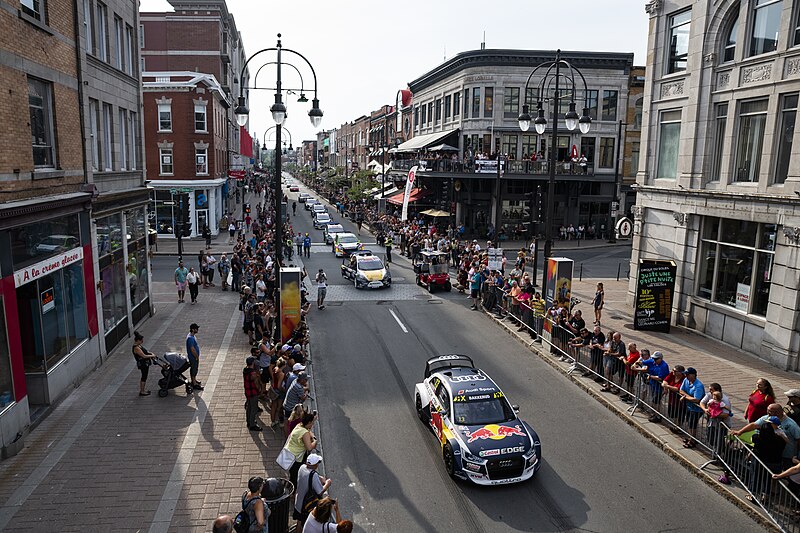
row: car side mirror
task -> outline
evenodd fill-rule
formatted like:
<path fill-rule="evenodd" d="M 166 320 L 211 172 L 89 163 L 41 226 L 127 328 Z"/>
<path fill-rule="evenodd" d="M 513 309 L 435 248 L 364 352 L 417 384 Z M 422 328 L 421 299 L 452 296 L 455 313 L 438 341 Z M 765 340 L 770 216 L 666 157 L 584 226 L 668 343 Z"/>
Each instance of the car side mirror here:
<path fill-rule="evenodd" d="M 513 406 L 512 404 L 512 409 L 513 409 L 515 413 L 519 413 L 520 409 L 520 406 L 515 404 Z"/>

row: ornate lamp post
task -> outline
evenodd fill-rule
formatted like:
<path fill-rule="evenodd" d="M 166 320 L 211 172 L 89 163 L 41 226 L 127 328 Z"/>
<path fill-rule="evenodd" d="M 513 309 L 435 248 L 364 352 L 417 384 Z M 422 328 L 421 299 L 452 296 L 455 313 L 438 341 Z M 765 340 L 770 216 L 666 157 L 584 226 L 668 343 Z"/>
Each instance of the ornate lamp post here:
<path fill-rule="evenodd" d="M 257 55 L 267 52 L 276 52 L 277 58 L 274 63 L 277 67 L 277 75 L 274 104 L 270 108 L 273 119 L 276 123 L 275 132 L 276 151 L 274 185 L 275 233 L 276 276 L 277 286 L 275 303 L 277 312 L 276 321 L 275 342 L 281 342 L 281 284 L 280 280 L 281 264 L 283 257 L 283 223 L 281 209 L 282 200 L 281 177 L 281 135 L 282 125 L 286 117 L 287 109 L 282 99 L 284 90 L 295 93 L 298 89 L 284 89 L 282 85 L 281 68 L 284 63 L 282 59 L 282 53 L 286 52 L 296 55 L 306 63 L 312 72 L 314 80 L 312 107 L 308 114 L 312 124 L 316 129 L 320 126 L 323 114 L 319 106 L 319 101 L 317 97 L 317 81 L 316 74 L 312 65 L 302 54 L 293 50 L 282 48 L 281 35 L 279 33 L 276 47 L 263 49 L 250 56 L 242 67 L 240 77 L 240 94 L 235 112 L 238 124 L 242 127 L 247 123 L 249 112 L 244 94 L 245 84 L 244 78 L 247 66 Z M 299 102 L 307 101 L 304 94 L 304 90 L 301 86 Z M 253 89 L 263 89 L 256 85 Z"/>

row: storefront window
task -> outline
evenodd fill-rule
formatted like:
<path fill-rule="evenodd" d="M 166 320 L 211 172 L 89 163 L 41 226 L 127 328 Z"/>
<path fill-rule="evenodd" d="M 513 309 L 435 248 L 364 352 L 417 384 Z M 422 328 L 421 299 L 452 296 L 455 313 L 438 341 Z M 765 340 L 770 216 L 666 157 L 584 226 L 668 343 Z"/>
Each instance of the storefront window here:
<path fill-rule="evenodd" d="M 85 296 L 83 282 L 83 260 L 18 288 L 16 293 L 20 325 L 24 367 L 26 372 L 45 372 L 53 367 L 81 342 L 88 337 Z"/>
<path fill-rule="evenodd" d="M 14 401 L 12 376 L 11 375 L 10 355 L 8 346 L 3 301 L 0 297 L 0 411 Z"/>
<path fill-rule="evenodd" d="M 97 219 L 97 234 L 98 258 L 121 249 L 123 245 L 122 234 L 122 215 L 120 213 Z"/>
<path fill-rule="evenodd" d="M 100 274 L 104 327 L 106 334 L 119 323 L 127 319 L 126 285 L 127 279 L 121 251 L 100 260 Z"/>
<path fill-rule="evenodd" d="M 9 232 L 11 241 L 13 268 L 18 270 L 47 258 L 80 246 L 79 217 L 75 214 L 13 228 Z"/>
<path fill-rule="evenodd" d="M 131 308 L 135 307 L 148 297 L 147 253 L 146 238 L 146 231 L 144 215 L 144 208 L 126 211 L 126 219 L 129 238 L 128 245 L 128 258 L 127 275 L 130 293 Z"/>
<path fill-rule="evenodd" d="M 747 221 L 706 217 L 702 233 L 697 296 L 732 307 L 740 311 L 765 317 L 768 304 L 777 227 L 773 224 L 760 224 Z"/>
<path fill-rule="evenodd" d="M 155 228 L 158 234 L 167 234 L 172 235 L 175 224 L 175 214 L 177 213 L 176 204 L 176 198 L 167 190 L 157 190 L 154 191 L 154 200 L 153 205 L 155 213 Z"/>

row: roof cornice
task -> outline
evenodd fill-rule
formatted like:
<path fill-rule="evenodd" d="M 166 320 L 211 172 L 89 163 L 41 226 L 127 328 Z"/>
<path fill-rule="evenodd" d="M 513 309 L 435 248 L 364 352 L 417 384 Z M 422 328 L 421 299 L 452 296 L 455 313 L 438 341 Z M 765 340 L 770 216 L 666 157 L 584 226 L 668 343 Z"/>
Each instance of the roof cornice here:
<path fill-rule="evenodd" d="M 543 50 L 485 49 L 461 52 L 408 84 L 410 90 L 415 93 L 468 68 L 494 66 L 527 67 L 531 69 L 544 62 L 554 60 L 556 52 Z M 580 69 L 588 68 L 597 69 L 611 69 L 628 71 L 633 65 L 634 53 L 571 51 L 561 51 L 561 57 Z"/>

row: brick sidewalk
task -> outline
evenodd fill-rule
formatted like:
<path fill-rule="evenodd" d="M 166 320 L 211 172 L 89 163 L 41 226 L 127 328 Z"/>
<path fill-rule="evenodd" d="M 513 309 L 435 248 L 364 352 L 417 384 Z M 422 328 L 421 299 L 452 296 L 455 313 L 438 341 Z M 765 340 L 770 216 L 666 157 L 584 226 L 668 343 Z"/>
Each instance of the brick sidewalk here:
<path fill-rule="evenodd" d="M 613 329 L 620 332 L 625 343 L 635 342 L 639 349 L 661 350 L 664 355 L 664 359 L 671 367 L 677 364 L 695 367 L 698 371 L 698 379 L 707 386 L 714 381 L 721 384 L 725 393 L 730 397 L 734 411 L 733 427 L 743 425 L 743 415 L 757 379 L 763 377 L 770 381 L 775 391 L 779 403 L 786 404 L 787 398 L 783 393 L 787 390 L 800 386 L 800 374 L 781 370 L 745 352 L 686 328 L 672 327 L 670 333 L 638 331 L 633 329 L 632 309 L 626 303 L 628 281 L 602 280 L 588 281 L 573 281 L 573 294 L 583 301 L 575 307 L 582 310 L 589 329 L 595 317 L 591 304 L 595 292 L 596 281 L 604 281 L 605 303 L 602 320 L 603 332 Z"/>
<path fill-rule="evenodd" d="M 240 327 L 237 295 L 217 289 L 201 290 L 198 305 L 175 304 L 173 283 L 153 283 L 157 315 L 141 327 L 147 348 L 158 355 L 170 351 L 185 352 L 184 341 L 191 321 L 200 324 L 201 363 L 199 377 L 207 389 L 188 397 L 180 386 L 163 399 L 156 396 L 159 367 L 151 367 L 147 388 L 154 392 L 149 397 L 138 397 L 139 372 L 135 368 L 128 341 L 124 343 L 28 436 L 22 453 L 0 464 L 0 531 L 25 531 L 209 531 L 211 521 L 220 513 L 236 514 L 249 476 L 284 474 L 274 461 L 285 437 L 270 430 L 268 417 L 261 416 L 266 430 L 259 434 L 246 430 L 241 371 L 250 349 Z"/>

